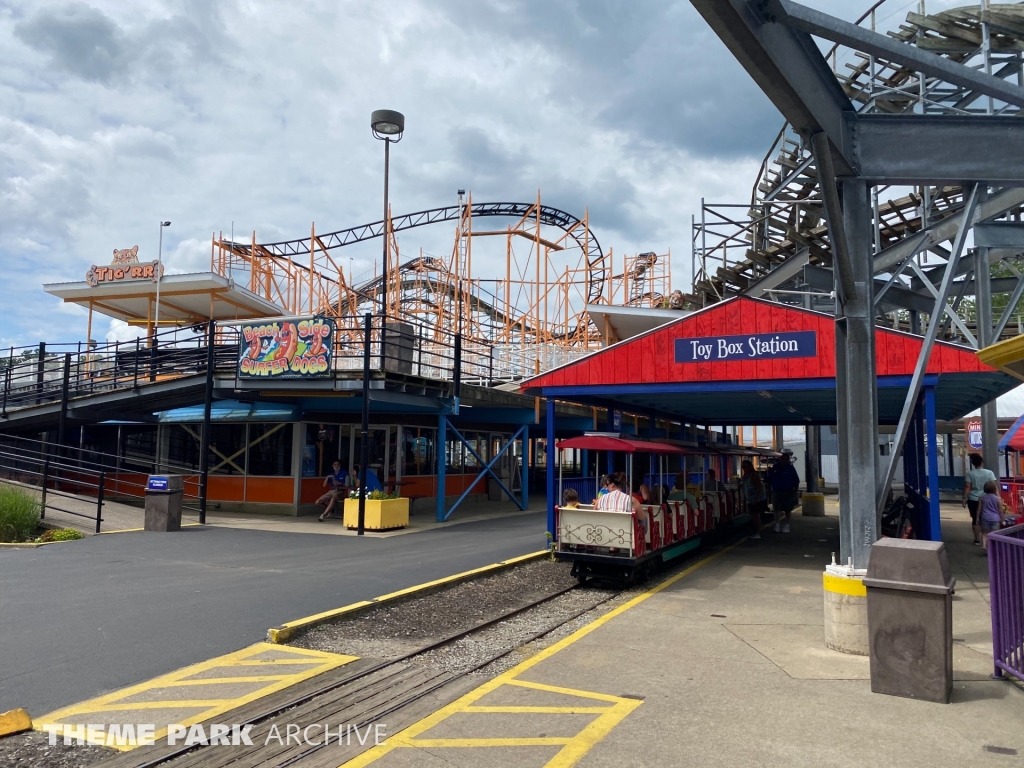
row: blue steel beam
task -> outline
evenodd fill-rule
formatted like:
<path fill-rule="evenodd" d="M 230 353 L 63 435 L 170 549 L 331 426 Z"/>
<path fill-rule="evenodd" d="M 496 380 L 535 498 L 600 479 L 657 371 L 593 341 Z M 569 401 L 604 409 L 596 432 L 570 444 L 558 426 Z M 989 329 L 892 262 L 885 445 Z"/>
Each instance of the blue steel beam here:
<path fill-rule="evenodd" d="M 493 466 L 498 460 L 513 443 L 520 433 L 527 429 L 524 425 L 515 434 L 491 460 L 485 464 L 483 460 L 470 444 L 466 441 L 455 427 L 449 423 L 448 425 L 459 440 L 470 452 L 483 467 L 481 471 L 464 491 L 450 509 L 445 512 L 441 521 L 446 521 L 472 490 L 480 479 L 489 474 L 494 478 L 501 488 L 520 509 L 525 509 L 525 504 L 521 504 L 512 491 L 508 489 L 497 474 L 493 471 Z"/>
<path fill-rule="evenodd" d="M 930 540 L 935 541 L 942 541 L 941 520 L 939 512 L 939 493 L 936 410 L 935 391 L 934 387 L 925 387 L 924 391 L 925 399 L 925 415 L 927 442 L 927 468 L 930 526 Z"/>

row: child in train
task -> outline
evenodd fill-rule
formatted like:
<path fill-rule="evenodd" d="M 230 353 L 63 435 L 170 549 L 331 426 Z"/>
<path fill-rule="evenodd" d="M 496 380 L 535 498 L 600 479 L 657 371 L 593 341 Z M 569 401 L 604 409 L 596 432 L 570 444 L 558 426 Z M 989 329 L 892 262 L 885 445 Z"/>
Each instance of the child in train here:
<path fill-rule="evenodd" d="M 562 508 L 573 509 L 578 508 L 579 501 L 578 494 L 575 490 L 570 488 L 565 490 L 563 494 L 563 501 Z"/>

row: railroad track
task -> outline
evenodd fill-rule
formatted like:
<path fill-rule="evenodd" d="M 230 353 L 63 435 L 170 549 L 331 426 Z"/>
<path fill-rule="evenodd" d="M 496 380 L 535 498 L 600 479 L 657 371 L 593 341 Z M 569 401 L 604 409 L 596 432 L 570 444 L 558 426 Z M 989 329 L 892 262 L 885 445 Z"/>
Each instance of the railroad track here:
<path fill-rule="evenodd" d="M 386 719 L 388 735 L 393 735 L 481 683 L 472 675 L 619 595 L 618 589 L 567 615 L 561 615 L 541 629 L 456 673 L 416 662 L 419 658 L 535 609 L 582 586 L 574 584 L 400 656 L 351 670 L 356 663 L 214 718 L 217 722 L 253 727 L 249 734 L 254 746 L 171 746 L 163 744 L 140 748 L 99 763 L 102 768 L 273 768 L 335 768 L 372 745 L 372 738 L 365 743 L 329 744 L 282 744 L 288 723 L 302 727 L 329 722 L 331 727 L 346 726 L 351 740 L 351 729 L 365 729 Z M 267 741 L 275 725 L 283 739 Z M 333 674 L 341 676 L 328 682 L 323 679 Z M 315 732 L 313 737 L 322 740 L 323 730 Z"/>

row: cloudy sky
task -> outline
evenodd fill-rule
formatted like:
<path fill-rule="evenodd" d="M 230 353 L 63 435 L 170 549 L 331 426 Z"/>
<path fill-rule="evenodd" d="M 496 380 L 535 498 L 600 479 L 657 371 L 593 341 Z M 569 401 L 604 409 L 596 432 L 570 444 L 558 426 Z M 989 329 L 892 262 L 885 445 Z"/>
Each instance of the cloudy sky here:
<path fill-rule="evenodd" d="M 761 158 L 780 126 L 780 118 L 687 1 L 395 0 L 386 3 L 205 0 L 55 2 L 0 0 L 0 257 L 6 279 L 0 345 L 85 338 L 85 312 L 43 294 L 41 283 L 81 280 L 89 265 L 108 263 L 112 249 L 139 245 L 139 259 L 156 258 L 159 219 L 170 219 L 163 252 L 169 271 L 194 271 L 208 266 L 211 232 L 268 240 L 302 237 L 314 221 L 321 232 L 380 219 L 382 146 L 369 135 L 369 113 L 376 108 L 399 109 L 407 115 L 406 137 L 392 152 L 392 204 L 395 214 L 454 203 L 457 187 L 472 190 L 475 200 L 532 200 L 540 188 L 545 202 L 579 215 L 589 207 L 591 226 L 604 247 L 620 253 L 673 249 L 675 287 L 689 285 L 690 220 L 701 200 L 746 201 Z M 449 253 L 453 229 L 445 225 L 402 235 L 403 252 Z M 819 0 L 812 5 L 852 20 L 866 8 L 868 0 Z M 379 246 L 351 252 L 355 272 L 371 268 Z M 894 1 L 886 24 L 896 23 L 916 2 Z M 103 320 L 92 335 L 100 339 L 113 332 Z"/>

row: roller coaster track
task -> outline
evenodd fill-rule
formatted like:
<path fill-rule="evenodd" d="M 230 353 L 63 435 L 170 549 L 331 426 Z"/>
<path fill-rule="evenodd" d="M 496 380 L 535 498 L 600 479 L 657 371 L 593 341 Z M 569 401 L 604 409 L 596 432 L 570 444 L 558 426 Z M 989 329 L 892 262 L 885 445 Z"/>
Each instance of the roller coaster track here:
<path fill-rule="evenodd" d="M 817 174 L 809 148 L 788 124 L 784 125 L 761 164 L 748 205 L 704 206 L 704 233 L 695 228 L 695 254 L 697 265 L 691 303 L 702 306 L 748 291 L 777 269 L 788 267 L 786 280 L 775 279 L 776 288 L 809 289 L 801 280 L 801 264 L 831 268 L 831 249 L 818 188 Z M 969 66 L 988 66 L 998 78 L 1019 77 L 1024 49 L 1024 3 L 991 5 L 984 13 L 979 6 L 965 6 L 930 15 L 909 13 L 897 30 L 888 32 L 889 37 Z M 826 54 L 842 87 L 858 112 L 897 113 L 1019 115 L 1018 108 L 1000 103 L 994 109 L 983 95 L 921 75 L 912 69 L 858 52 L 840 59 L 839 54 L 852 52 L 835 46 Z M 876 248 L 879 252 L 962 210 L 963 194 L 960 186 L 918 188 L 893 199 L 879 199 Z M 856 23 L 864 23 L 885 1 L 875 3 Z M 990 39 L 989 61 L 985 62 L 982 39 Z M 880 197 L 889 188 L 878 188 Z M 1019 204 L 1006 212 L 1020 211 Z"/>
<path fill-rule="evenodd" d="M 588 301 L 595 302 L 602 297 L 608 267 L 604 254 L 596 237 L 583 226 L 583 221 L 574 215 L 548 205 L 541 205 L 539 212 L 540 224 L 560 228 L 577 244 L 586 258 L 588 274 Z M 384 220 L 317 235 L 324 251 L 328 251 L 380 237 L 384 235 Z M 458 221 L 464 212 L 463 206 L 455 205 L 391 217 L 392 232 L 398 232 L 437 223 Z M 531 210 L 536 207 L 536 203 L 507 202 L 473 203 L 471 210 L 472 218 L 490 218 L 497 217 L 521 219 L 529 215 L 534 220 Z M 263 252 L 271 255 L 294 260 L 301 269 L 302 263 L 297 257 L 308 259 L 310 244 L 309 237 L 257 245 Z M 235 245 L 236 250 L 249 250 L 245 245 Z M 373 287 L 367 284 L 357 289 L 361 291 Z"/>

